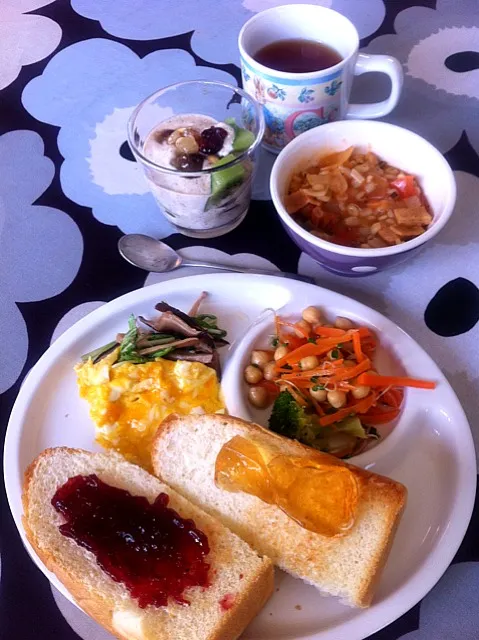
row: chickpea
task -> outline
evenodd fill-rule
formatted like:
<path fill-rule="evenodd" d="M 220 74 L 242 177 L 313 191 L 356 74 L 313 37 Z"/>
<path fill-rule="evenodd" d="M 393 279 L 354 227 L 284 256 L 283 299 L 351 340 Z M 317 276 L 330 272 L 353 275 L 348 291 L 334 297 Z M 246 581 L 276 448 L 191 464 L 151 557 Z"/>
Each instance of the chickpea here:
<path fill-rule="evenodd" d="M 319 366 L 319 362 L 318 358 L 314 355 L 311 356 L 307 356 L 303 358 L 299 361 L 299 365 L 301 369 L 305 371 L 313 369 Z"/>
<path fill-rule="evenodd" d="M 302 311 L 302 319 L 307 322 L 313 325 L 319 324 L 321 321 L 321 312 L 317 308 L 313 306 L 309 306 Z"/>
<path fill-rule="evenodd" d="M 304 338 L 306 332 L 309 336 L 310 335 L 312 327 L 311 327 L 310 323 L 304 320 L 304 319 L 297 322 L 296 326 L 302 330 L 295 329 L 295 333 L 297 337 Z"/>
<path fill-rule="evenodd" d="M 314 387 L 310 390 L 310 394 L 312 398 L 319 402 L 323 402 L 326 401 L 327 397 L 327 390 Z"/>
<path fill-rule="evenodd" d="M 352 329 L 354 326 L 353 322 L 347 318 L 338 316 L 335 321 L 335 327 L 338 328 L 345 330 Z"/>
<path fill-rule="evenodd" d="M 251 364 L 256 366 L 262 368 L 271 360 L 270 356 L 267 352 L 260 350 L 253 350 L 251 354 Z"/>
<path fill-rule="evenodd" d="M 346 394 L 342 391 L 336 390 L 338 391 L 331 391 L 327 392 L 327 399 L 331 406 L 337 409 L 342 408 L 346 403 Z"/>
<path fill-rule="evenodd" d="M 175 143 L 176 149 L 181 153 L 197 153 L 199 149 L 198 144 L 193 136 L 184 136 L 178 138 Z"/>
<path fill-rule="evenodd" d="M 289 350 L 287 346 L 283 345 L 277 347 L 274 353 L 274 360 L 276 361 L 282 358 L 289 353 Z"/>
<path fill-rule="evenodd" d="M 248 365 L 244 371 L 244 375 L 245 381 L 249 384 L 256 384 L 260 382 L 263 378 L 263 374 L 261 370 L 257 367 L 252 365 Z"/>
<path fill-rule="evenodd" d="M 276 365 L 274 361 L 271 361 L 266 364 L 263 369 L 263 375 L 265 379 L 270 381 L 273 380 L 276 376 Z"/>
<path fill-rule="evenodd" d="M 370 391 L 370 387 L 368 386 L 361 385 L 352 390 L 351 392 L 354 398 L 358 400 L 362 399 L 369 395 Z"/>
<path fill-rule="evenodd" d="M 270 401 L 269 394 L 265 388 L 256 386 L 249 387 L 248 396 L 249 402 L 254 406 L 261 409 L 265 408 L 269 405 Z"/>

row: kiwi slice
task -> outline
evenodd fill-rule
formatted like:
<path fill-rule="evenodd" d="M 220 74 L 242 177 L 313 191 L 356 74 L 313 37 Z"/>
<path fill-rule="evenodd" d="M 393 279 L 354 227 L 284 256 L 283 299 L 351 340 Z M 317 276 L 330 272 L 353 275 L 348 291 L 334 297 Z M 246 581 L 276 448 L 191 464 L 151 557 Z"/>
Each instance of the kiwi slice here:
<path fill-rule="evenodd" d="M 242 128 L 239 128 L 234 139 L 233 144 L 233 150 L 237 152 L 242 152 L 247 150 L 254 142 L 255 138 L 254 134 L 250 131 Z"/>
<path fill-rule="evenodd" d="M 242 182 L 245 176 L 245 169 L 240 163 L 235 165 L 213 173 L 211 175 L 211 195 L 208 200 L 205 209 L 206 210 L 218 204 L 228 191 L 233 187 Z M 235 154 L 231 153 L 219 160 L 214 166 L 218 166 L 226 164 L 230 162 L 236 158 Z"/>
<path fill-rule="evenodd" d="M 229 125 L 234 129 L 235 133 L 235 137 L 233 143 L 233 151 L 238 152 L 242 152 L 247 150 L 253 143 L 255 139 L 255 135 L 250 131 L 246 129 L 239 127 L 233 117 L 225 119 L 225 123 Z"/>

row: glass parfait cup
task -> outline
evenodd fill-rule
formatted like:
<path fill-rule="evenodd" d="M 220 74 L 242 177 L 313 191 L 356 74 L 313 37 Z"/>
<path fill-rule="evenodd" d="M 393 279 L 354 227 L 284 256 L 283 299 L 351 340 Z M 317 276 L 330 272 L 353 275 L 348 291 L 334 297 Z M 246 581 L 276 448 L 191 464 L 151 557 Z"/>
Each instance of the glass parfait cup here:
<path fill-rule="evenodd" d="M 251 197 L 252 184 L 260 145 L 265 126 L 262 108 L 249 94 L 238 88 L 223 82 L 197 80 L 182 82 L 165 87 L 143 100 L 135 109 L 128 122 L 128 142 L 137 161 L 141 166 L 150 189 L 166 219 L 183 235 L 199 238 L 211 238 L 226 234 L 240 224 L 247 213 Z M 183 120 L 183 126 L 188 128 L 188 116 L 195 118 L 205 116 L 217 123 L 228 122 L 236 132 L 243 128 L 253 135 L 245 136 L 251 143 L 246 149 L 234 148 L 224 157 L 214 160 L 215 164 L 193 171 L 179 170 L 156 155 L 154 131 L 161 131 L 163 124 L 173 118 Z"/>

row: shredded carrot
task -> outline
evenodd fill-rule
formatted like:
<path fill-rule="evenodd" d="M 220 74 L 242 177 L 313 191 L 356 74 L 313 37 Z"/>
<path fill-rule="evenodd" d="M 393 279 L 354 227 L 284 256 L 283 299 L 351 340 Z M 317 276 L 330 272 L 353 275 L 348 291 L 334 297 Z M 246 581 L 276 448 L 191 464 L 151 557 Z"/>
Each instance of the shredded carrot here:
<path fill-rule="evenodd" d="M 331 383 L 330 380 L 327 380 L 324 384 L 326 390 L 329 391 L 336 391 L 337 389 L 337 384 L 335 383 Z"/>
<path fill-rule="evenodd" d="M 346 330 L 333 327 L 319 326 L 314 329 L 315 334 L 321 337 L 330 337 L 343 336 L 348 332 Z M 367 338 L 371 337 L 371 333 L 367 327 L 359 327 L 353 330 L 360 334 L 358 335 L 362 338 Z"/>
<path fill-rule="evenodd" d="M 356 386 L 343 381 L 338 383 L 338 388 L 344 391 L 351 391 L 357 388 Z"/>
<path fill-rule="evenodd" d="M 319 416 L 324 416 L 325 414 L 325 412 L 321 406 L 319 402 L 318 402 L 313 398 L 311 398 L 311 401 L 316 411 Z"/>
<path fill-rule="evenodd" d="M 362 351 L 361 342 L 361 338 L 358 332 L 353 333 L 353 345 L 355 357 L 358 363 L 362 362 L 365 358 L 365 357 Z"/>
<path fill-rule="evenodd" d="M 286 321 L 280 318 L 279 320 L 280 326 L 287 327 L 291 328 L 296 329 L 296 324 L 291 322 Z"/>
<path fill-rule="evenodd" d="M 305 370 L 300 367 L 298 363 L 290 365 L 283 365 L 283 367 L 280 367 L 280 374 L 288 376 L 291 375 L 298 375 L 301 377 L 307 377 L 312 375 L 316 375 L 320 372 L 330 370 L 330 368 L 324 366 L 324 362 L 320 362 L 318 366 L 313 369 Z"/>
<path fill-rule="evenodd" d="M 314 384 L 318 384 L 318 383 L 312 383 L 310 379 L 302 378 L 290 378 L 282 377 L 277 380 L 281 381 L 285 380 L 284 381 L 293 383 L 294 385 L 301 389 L 305 389 L 309 390 Z M 320 383 L 319 384 L 323 384 L 324 383 Z"/>
<path fill-rule="evenodd" d="M 376 393 L 372 392 L 367 396 L 358 402 L 354 406 L 356 413 L 365 413 L 376 403 L 377 397 Z"/>
<path fill-rule="evenodd" d="M 289 327 L 300 333 L 305 337 L 303 338 L 308 338 L 310 335 L 310 331 L 304 328 L 300 325 L 297 323 L 292 323 L 284 321 L 280 319 L 280 325 L 283 326 Z"/>
<path fill-rule="evenodd" d="M 311 331 L 296 323 L 294 326 L 295 331 L 296 331 L 302 334 L 305 338 L 309 338 Z"/>
<path fill-rule="evenodd" d="M 297 336 L 291 333 L 288 333 L 283 336 L 284 340 L 282 341 L 289 346 L 288 347 L 292 350 L 294 350 L 305 344 L 305 339 Z"/>
<path fill-rule="evenodd" d="M 335 423 L 345 418 L 354 413 L 351 407 L 347 408 L 341 409 L 332 414 L 326 415 L 320 418 L 319 422 L 321 426 L 325 427 Z"/>
<path fill-rule="evenodd" d="M 337 369 L 342 369 L 343 359 L 339 359 L 335 361 L 331 361 L 331 366 L 324 366 L 328 363 L 323 363 L 318 367 L 310 370 L 304 371 L 299 368 L 293 368 L 293 370 L 289 370 L 280 371 L 281 379 L 288 379 L 292 380 L 299 379 L 310 379 L 317 376 L 329 376 L 334 374 Z"/>
<path fill-rule="evenodd" d="M 343 336 L 346 332 L 345 330 L 334 327 L 319 326 L 314 329 L 314 333 L 321 337 L 330 337 Z"/>
<path fill-rule="evenodd" d="M 331 379 L 332 381 L 337 382 L 341 380 L 346 380 L 354 378 L 359 375 L 371 368 L 371 362 L 367 357 L 363 361 L 356 366 L 351 368 L 344 368 L 344 370 L 335 372 Z M 360 382 L 358 378 L 358 384 L 367 384 Z"/>
<path fill-rule="evenodd" d="M 436 382 L 421 380 L 407 377 L 393 376 L 385 376 L 367 373 L 364 373 L 359 376 L 358 381 L 359 385 L 364 385 L 372 387 L 382 388 L 390 386 L 411 387 L 422 389 L 428 389 L 432 390 L 436 388 Z"/>
<path fill-rule="evenodd" d="M 357 403 L 339 410 L 332 414 L 326 415 L 319 420 L 321 426 L 327 426 L 343 419 L 351 415 L 359 413 L 366 413 L 371 406 L 375 403 L 377 397 L 375 393 L 369 393 L 371 394 Z"/>
<path fill-rule="evenodd" d="M 293 365 L 297 363 L 304 357 L 312 355 L 323 355 L 340 343 L 349 342 L 352 340 L 352 332 L 347 332 L 342 336 L 329 338 L 319 339 L 314 343 L 309 342 L 289 353 L 277 361 L 277 365 L 281 367 L 285 364 Z"/>
<path fill-rule="evenodd" d="M 287 389 L 293 397 L 301 406 L 306 407 L 308 403 L 296 385 L 288 381 L 280 381 L 284 383 L 278 387 L 283 390 Z"/>

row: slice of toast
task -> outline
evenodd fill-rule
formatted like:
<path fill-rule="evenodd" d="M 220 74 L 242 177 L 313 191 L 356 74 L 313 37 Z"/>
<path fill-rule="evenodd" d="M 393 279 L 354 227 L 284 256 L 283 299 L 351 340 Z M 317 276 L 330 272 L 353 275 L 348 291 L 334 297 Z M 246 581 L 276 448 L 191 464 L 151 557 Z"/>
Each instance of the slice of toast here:
<path fill-rule="evenodd" d="M 23 521 L 27 537 L 39 557 L 66 587 L 83 610 L 117 637 L 126 640 L 232 640 L 238 638 L 250 621 L 261 609 L 273 590 L 273 566 L 270 560 L 261 558 L 243 541 L 223 525 L 142 469 L 124 460 L 119 454 L 112 452 L 103 454 L 62 447 L 44 451 L 29 467 L 25 476 L 23 499 L 24 512 Z M 144 495 L 151 503 L 162 491 L 170 497 L 169 506 L 186 519 L 193 519 L 197 527 L 207 535 L 210 547 L 206 560 L 210 565 L 211 586 L 204 590 L 199 587 L 189 588 L 185 594 L 191 604 L 184 606 L 171 602 L 165 607 L 148 606 L 142 610 L 130 596 L 123 584 L 114 581 L 99 566 L 94 555 L 60 533 L 58 527 L 65 519 L 51 506 L 51 499 L 58 488 L 74 475 L 88 475 L 93 473 L 106 483 L 127 490 L 134 495 Z"/>
<path fill-rule="evenodd" d="M 286 455 L 300 454 L 311 449 L 295 441 L 284 438 L 258 426 L 233 417 L 216 415 L 192 416 L 174 416 L 164 420 L 157 433 L 152 448 L 153 467 L 156 474 L 180 493 L 212 515 L 222 520 L 225 525 L 240 536 L 261 554 L 268 556 L 283 570 L 312 584 L 324 593 L 337 596 L 351 606 L 365 607 L 370 604 L 378 578 L 387 558 L 406 500 L 407 491 L 403 485 L 392 480 L 349 465 L 362 479 L 362 490 L 355 523 L 350 531 L 342 537 L 326 537 L 303 528 L 278 508 L 244 492 L 228 492 L 217 487 L 214 480 L 216 458 L 222 446 L 235 436 L 252 437 L 278 448 Z"/>

